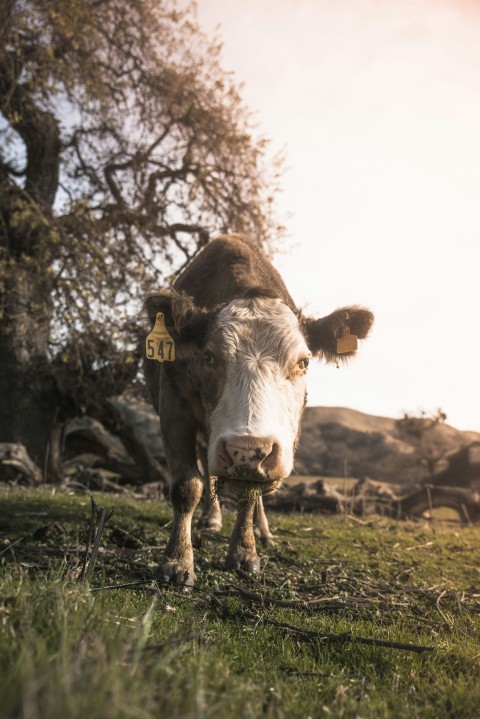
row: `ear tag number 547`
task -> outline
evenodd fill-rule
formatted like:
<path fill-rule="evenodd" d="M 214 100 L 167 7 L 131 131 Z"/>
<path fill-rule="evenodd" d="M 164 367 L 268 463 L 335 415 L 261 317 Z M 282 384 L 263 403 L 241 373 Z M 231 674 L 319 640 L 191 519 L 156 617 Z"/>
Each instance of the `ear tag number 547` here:
<path fill-rule="evenodd" d="M 160 362 L 171 361 L 175 361 L 175 346 L 174 341 L 166 329 L 164 317 L 163 313 L 157 312 L 155 324 L 152 330 L 146 337 L 146 357 L 152 360 L 156 360 Z"/>

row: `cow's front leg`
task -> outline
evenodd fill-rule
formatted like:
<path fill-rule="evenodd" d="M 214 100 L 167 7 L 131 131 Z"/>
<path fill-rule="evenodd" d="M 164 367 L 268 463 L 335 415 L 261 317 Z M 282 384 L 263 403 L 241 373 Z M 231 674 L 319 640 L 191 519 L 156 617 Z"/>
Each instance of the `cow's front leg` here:
<path fill-rule="evenodd" d="M 161 374 L 160 419 L 166 459 L 172 478 L 170 493 L 173 510 L 173 519 L 171 532 L 164 555 L 154 575 L 160 584 L 174 583 L 188 591 L 193 587 L 195 578 L 191 532 L 192 516 L 202 494 L 203 486 L 196 460 L 195 442 L 197 433 L 197 424 L 190 406 L 179 394 L 177 388 L 166 370 Z"/>
<path fill-rule="evenodd" d="M 216 479 L 211 476 L 204 477 L 204 506 L 201 518 L 200 519 L 199 526 L 204 529 L 207 529 L 213 532 L 219 532 L 222 527 L 222 513 L 220 504 L 216 490 Z"/>
<path fill-rule="evenodd" d="M 268 520 L 265 511 L 262 496 L 260 496 L 257 501 L 255 512 L 255 528 L 254 532 L 257 539 L 258 539 L 266 546 L 275 546 L 273 536 L 270 530 Z"/>
<path fill-rule="evenodd" d="M 253 526 L 254 513 L 256 502 L 256 498 L 249 500 L 240 502 L 236 522 L 231 537 L 226 562 L 227 569 L 241 569 L 248 572 L 258 572 L 260 569 L 260 560 L 256 550 L 255 536 Z"/>
<path fill-rule="evenodd" d="M 213 532 L 219 532 L 222 526 L 222 514 L 219 499 L 217 493 L 216 479 L 210 475 L 208 467 L 208 459 L 207 448 L 204 444 L 199 442 L 197 445 L 197 451 L 201 462 L 204 485 L 204 502 L 202 515 L 199 521 L 199 527 L 203 529 L 207 529 Z"/>
<path fill-rule="evenodd" d="M 187 591 L 193 588 L 195 579 L 193 551 L 191 537 L 192 516 L 202 494 L 203 484 L 200 478 L 195 476 L 175 480 L 171 488 L 171 499 L 173 507 L 173 520 L 171 534 L 165 550 L 165 554 L 156 571 L 156 578 L 159 583 L 164 584 L 172 583 L 181 586 Z"/>

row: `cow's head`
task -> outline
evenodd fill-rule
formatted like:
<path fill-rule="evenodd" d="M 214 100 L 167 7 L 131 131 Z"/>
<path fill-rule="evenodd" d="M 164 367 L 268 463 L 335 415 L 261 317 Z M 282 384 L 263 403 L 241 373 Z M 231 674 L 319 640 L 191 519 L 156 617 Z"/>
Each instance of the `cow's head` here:
<path fill-rule="evenodd" d="M 264 291 L 254 290 L 243 299 L 235 299 L 227 305 L 213 310 L 201 309 L 185 294 L 167 290 L 148 299 L 146 307 L 153 322 L 158 311 L 164 312 L 167 327 L 175 340 L 178 369 L 184 368 L 189 383 L 201 398 L 209 435 L 208 459 L 210 474 L 235 482 L 242 481 L 255 482 L 269 492 L 291 473 L 301 418 L 306 399 L 306 374 L 311 357 L 321 357 L 328 361 L 342 360 L 352 355 L 354 351 L 338 355 L 337 340 L 350 332 L 360 338 L 366 337 L 373 321 L 373 315 L 366 309 L 351 307 L 340 309 L 321 319 L 311 319 L 291 310 L 285 303 Z"/>

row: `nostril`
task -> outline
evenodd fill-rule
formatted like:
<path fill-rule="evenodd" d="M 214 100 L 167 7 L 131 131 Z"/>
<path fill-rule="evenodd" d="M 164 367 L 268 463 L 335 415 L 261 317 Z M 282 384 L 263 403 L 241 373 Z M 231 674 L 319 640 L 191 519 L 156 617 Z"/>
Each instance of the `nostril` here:
<path fill-rule="evenodd" d="M 257 463 L 260 467 L 267 458 L 270 454 L 272 450 L 272 446 L 271 444 L 268 446 L 256 447 L 249 456 L 250 463 Z"/>
<path fill-rule="evenodd" d="M 279 445 L 275 442 L 272 446 L 271 450 L 264 458 L 261 463 L 261 467 L 265 470 L 271 470 L 275 468 L 279 459 L 280 451 Z"/>

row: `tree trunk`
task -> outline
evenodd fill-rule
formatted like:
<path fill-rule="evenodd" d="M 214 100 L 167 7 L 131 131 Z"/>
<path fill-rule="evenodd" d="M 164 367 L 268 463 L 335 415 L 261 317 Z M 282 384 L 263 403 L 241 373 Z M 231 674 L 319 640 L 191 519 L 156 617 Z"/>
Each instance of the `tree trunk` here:
<path fill-rule="evenodd" d="M 63 462 L 65 431 L 65 423 L 58 421 L 56 416 L 55 416 L 48 447 L 48 454 L 46 462 L 47 475 L 50 480 L 56 483 L 61 483 L 64 478 L 64 466 Z"/>
<path fill-rule="evenodd" d="M 24 444 L 33 461 L 41 468 L 42 472 L 46 471 L 51 435 L 54 424 L 58 400 L 53 377 L 49 370 L 48 346 L 49 322 L 44 309 L 49 303 L 48 288 L 31 273 L 26 273 L 20 267 L 17 272 L 11 273 L 7 280 L 3 298 L 3 315 L 0 320 L 0 440 L 6 442 L 19 442 Z"/>
<path fill-rule="evenodd" d="M 58 405 L 58 396 L 50 366 L 49 344 L 52 313 L 52 263 L 58 239 L 52 232 L 52 209 L 58 185 L 61 145 L 59 123 L 52 114 L 35 104 L 28 83 L 22 83 L 22 64 L 13 52 L 6 51 L 0 63 L 0 111 L 24 142 L 26 155 L 25 188 L 0 173 L 0 441 L 22 443 L 42 472 L 46 473 L 51 436 Z"/>

